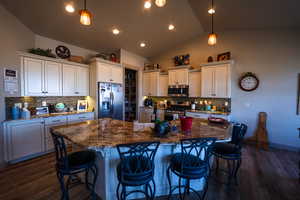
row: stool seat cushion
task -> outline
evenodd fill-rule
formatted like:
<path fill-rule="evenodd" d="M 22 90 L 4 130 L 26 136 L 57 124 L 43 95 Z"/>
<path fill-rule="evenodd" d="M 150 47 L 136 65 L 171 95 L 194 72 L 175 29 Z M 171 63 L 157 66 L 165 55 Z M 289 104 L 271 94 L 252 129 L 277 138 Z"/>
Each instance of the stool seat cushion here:
<path fill-rule="evenodd" d="M 196 156 L 182 153 L 176 153 L 178 154 L 174 154 L 171 159 L 171 169 L 176 172 L 179 176 L 193 178 L 197 178 L 201 177 L 206 176 L 208 171 L 208 167 L 207 163 Z"/>
<path fill-rule="evenodd" d="M 81 151 L 70 153 L 67 157 L 69 168 L 70 170 L 79 169 L 90 167 L 90 165 L 93 165 L 96 159 L 96 154 L 94 151 L 88 150 L 84 150 L 86 151 Z"/>
<path fill-rule="evenodd" d="M 240 154 L 240 149 L 235 146 L 234 144 L 228 143 L 216 143 L 214 146 L 212 153 L 215 154 L 223 155 L 228 156 L 239 156 Z"/>
<path fill-rule="evenodd" d="M 123 183 L 123 184 L 135 186 L 142 185 L 148 183 L 153 177 L 154 169 L 154 165 L 152 161 L 146 157 L 142 156 L 129 156 L 122 159 L 122 161 L 118 164 L 117 168 L 117 172 L 119 181 Z"/>

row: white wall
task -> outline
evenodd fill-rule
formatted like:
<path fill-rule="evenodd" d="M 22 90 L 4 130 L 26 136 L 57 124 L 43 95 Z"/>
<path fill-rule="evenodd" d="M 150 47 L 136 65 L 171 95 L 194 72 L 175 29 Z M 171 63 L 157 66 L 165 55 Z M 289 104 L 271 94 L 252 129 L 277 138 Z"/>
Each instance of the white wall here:
<path fill-rule="evenodd" d="M 191 64 L 196 67 L 201 63 L 205 63 L 207 59 L 211 55 L 215 57 L 219 53 L 230 51 L 235 62 L 235 68 L 236 74 L 233 80 L 232 115 L 234 119 L 245 123 L 249 125 L 249 129 L 248 136 L 252 135 L 257 125 L 257 118 L 258 112 L 263 111 L 268 113 L 267 128 L 269 132 L 269 138 L 272 143 L 292 147 L 300 147 L 300 143 L 297 130 L 300 126 L 300 116 L 296 115 L 297 76 L 300 71 L 300 39 L 299 37 L 300 31 L 287 30 L 277 31 L 237 31 L 218 33 L 218 44 L 213 47 L 207 46 L 207 35 L 201 36 L 182 45 L 176 47 L 172 50 L 151 59 L 155 63 L 160 63 L 164 69 L 173 65 L 172 57 L 189 52 L 191 56 Z M 260 86 L 256 91 L 248 93 L 243 91 L 238 88 L 237 84 L 239 76 L 245 72 L 251 72 L 256 73 L 261 82 Z"/>
<path fill-rule="evenodd" d="M 53 51 L 51 52 L 55 54 L 55 48 L 60 45 L 63 45 L 69 48 L 71 52 L 72 55 L 81 56 L 88 60 L 91 57 L 98 53 L 98 52 L 91 50 L 85 49 L 80 47 L 65 43 L 65 42 L 54 40 L 43 36 L 37 35 L 35 35 L 35 48 L 50 49 Z"/>
<path fill-rule="evenodd" d="M 0 5 L 0 41 L 1 45 L 0 60 L 0 124 L 5 119 L 4 88 L 3 78 L 4 68 L 10 68 L 20 71 L 20 61 L 17 55 L 16 51 L 25 50 L 34 47 L 34 33 L 26 27 Z M 3 130 L 1 126 L 0 137 L 0 166 L 3 162 Z"/>

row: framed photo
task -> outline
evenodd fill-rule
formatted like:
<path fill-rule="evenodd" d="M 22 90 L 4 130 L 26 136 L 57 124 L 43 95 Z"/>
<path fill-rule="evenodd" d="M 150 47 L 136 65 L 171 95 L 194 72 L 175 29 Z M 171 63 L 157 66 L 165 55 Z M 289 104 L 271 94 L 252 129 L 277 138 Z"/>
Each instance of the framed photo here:
<path fill-rule="evenodd" d="M 78 100 L 77 105 L 77 111 L 80 112 L 84 112 L 88 110 L 88 101 L 86 100 Z"/>
<path fill-rule="evenodd" d="M 300 72 L 298 75 L 298 88 L 297 103 L 297 115 L 300 115 Z"/>
<path fill-rule="evenodd" d="M 217 61 L 221 61 L 230 60 L 231 58 L 231 52 L 224 52 L 226 53 L 218 54 L 217 59 Z"/>

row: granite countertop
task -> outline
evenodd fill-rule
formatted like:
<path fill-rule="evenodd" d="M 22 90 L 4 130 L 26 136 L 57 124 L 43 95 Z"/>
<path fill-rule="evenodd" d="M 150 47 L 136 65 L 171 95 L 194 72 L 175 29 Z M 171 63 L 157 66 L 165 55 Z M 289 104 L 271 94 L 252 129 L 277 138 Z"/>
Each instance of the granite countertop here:
<path fill-rule="evenodd" d="M 24 119 L 22 118 L 14 120 L 12 119 L 3 121 L 6 122 L 12 122 L 24 120 L 28 120 L 37 119 L 46 118 L 60 116 L 71 115 L 80 114 L 89 113 L 92 111 L 81 112 L 75 111 L 71 111 L 73 112 L 64 112 L 56 113 L 52 113 L 41 115 L 33 115 L 29 118 L 31 119 Z"/>
<path fill-rule="evenodd" d="M 207 120 L 197 119 L 193 119 L 193 125 L 191 133 L 189 135 L 185 135 L 181 133 L 170 133 L 165 137 L 157 137 L 149 130 L 133 132 L 133 123 L 106 118 L 102 119 L 88 121 L 69 125 L 58 126 L 51 128 L 51 131 L 62 136 L 73 143 L 82 147 L 88 147 L 92 148 L 99 147 L 114 147 L 119 144 L 139 142 L 152 141 L 159 141 L 163 144 L 174 143 L 178 143 L 182 139 L 186 138 L 207 137 L 215 137 L 219 140 L 226 140 L 230 139 L 231 135 L 231 126 L 229 123 L 221 125 L 209 123 Z M 177 121 L 178 126 L 178 130 L 180 130 L 180 123 L 181 122 Z"/>
<path fill-rule="evenodd" d="M 214 111 L 209 111 L 195 110 L 186 110 L 186 112 L 200 113 L 207 114 L 222 115 L 230 115 L 230 113 L 228 112 Z"/>

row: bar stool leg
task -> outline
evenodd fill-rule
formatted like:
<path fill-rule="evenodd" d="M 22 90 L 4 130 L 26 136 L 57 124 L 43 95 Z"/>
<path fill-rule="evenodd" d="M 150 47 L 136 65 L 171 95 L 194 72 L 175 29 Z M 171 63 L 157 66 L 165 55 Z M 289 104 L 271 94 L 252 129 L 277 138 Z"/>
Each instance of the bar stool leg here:
<path fill-rule="evenodd" d="M 68 187 L 67 189 L 65 183 L 64 179 L 64 175 L 58 172 L 57 171 L 57 176 L 59 181 L 62 193 L 61 200 L 69 200 Z"/>

